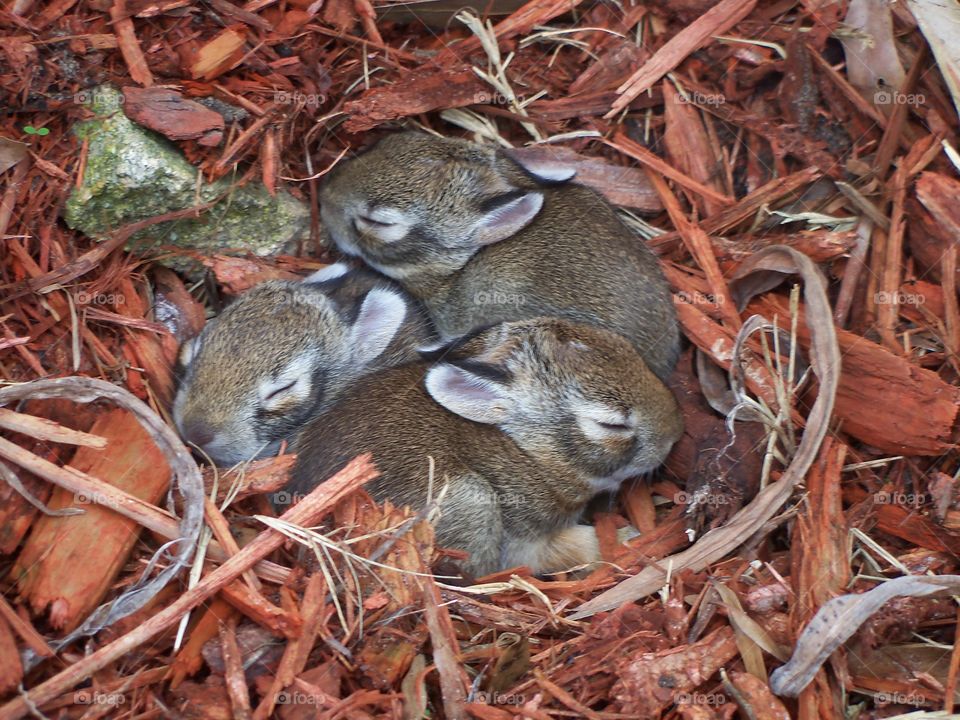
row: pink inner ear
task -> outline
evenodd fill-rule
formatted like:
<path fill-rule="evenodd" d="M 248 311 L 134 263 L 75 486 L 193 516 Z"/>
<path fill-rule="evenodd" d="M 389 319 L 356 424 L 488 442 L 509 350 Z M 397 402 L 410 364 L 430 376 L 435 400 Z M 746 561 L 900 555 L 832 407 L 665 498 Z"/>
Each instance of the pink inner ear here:
<path fill-rule="evenodd" d="M 478 226 L 474 241 L 477 245 L 486 245 L 501 241 L 515 234 L 532 221 L 542 208 L 543 196 L 540 192 L 530 192 L 489 212 L 483 217 Z"/>
<path fill-rule="evenodd" d="M 549 182 L 565 182 L 573 178 L 577 171 L 576 166 L 559 158 L 552 157 L 550 149 L 539 147 L 534 149 L 506 151 L 508 155 L 528 172 L 542 180 Z"/>
<path fill-rule="evenodd" d="M 489 385 L 485 385 L 477 382 L 476 378 L 457 368 L 456 371 L 446 376 L 446 381 L 443 385 L 443 391 L 449 395 L 457 397 L 461 401 L 473 403 L 478 402 L 493 402 L 498 398 L 492 391 Z"/>
<path fill-rule="evenodd" d="M 482 379 L 460 368 L 446 364 L 439 364 L 429 370 L 425 380 L 426 389 L 432 398 L 441 405 L 457 415 L 472 421 L 490 424 L 502 421 L 504 399 L 494 383 Z"/>

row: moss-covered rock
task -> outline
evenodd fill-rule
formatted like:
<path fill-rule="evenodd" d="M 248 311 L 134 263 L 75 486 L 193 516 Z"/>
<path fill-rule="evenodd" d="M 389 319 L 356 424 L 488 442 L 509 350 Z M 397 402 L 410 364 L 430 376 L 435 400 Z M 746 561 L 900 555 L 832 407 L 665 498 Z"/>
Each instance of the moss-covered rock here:
<path fill-rule="evenodd" d="M 200 218 L 163 223 L 135 235 L 129 245 L 130 249 L 144 254 L 159 245 L 172 245 L 201 252 L 252 252 L 261 256 L 281 252 L 307 233 L 310 209 L 288 193 L 280 192 L 273 198 L 262 184 L 252 183 L 231 189 L 232 179 L 228 177 L 213 183 L 204 183 L 198 170 L 189 163 L 175 146 L 164 138 L 130 121 L 121 111 L 121 93 L 111 88 L 100 88 L 89 94 L 91 109 L 98 115 L 95 119 L 79 124 L 75 130 L 78 136 L 88 141 L 88 155 L 82 185 L 73 191 L 66 204 L 64 218 L 69 226 L 95 238 L 128 223 L 224 197 Z M 174 261 L 173 265 L 183 267 L 182 261 Z"/>

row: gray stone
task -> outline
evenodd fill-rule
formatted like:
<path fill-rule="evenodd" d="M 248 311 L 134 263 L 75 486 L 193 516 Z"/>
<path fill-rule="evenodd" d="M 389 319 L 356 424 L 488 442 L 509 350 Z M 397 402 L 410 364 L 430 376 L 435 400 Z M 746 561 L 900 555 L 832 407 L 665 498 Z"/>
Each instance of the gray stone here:
<path fill-rule="evenodd" d="M 78 125 L 74 133 L 88 141 L 88 156 L 82 185 L 74 189 L 66 204 L 64 218 L 68 225 L 95 238 L 128 223 L 187 207 L 206 203 L 223 196 L 215 206 L 199 218 L 158 224 L 133 236 L 128 248 L 139 253 L 149 252 L 160 245 L 172 245 L 206 254 L 227 251 L 268 255 L 288 250 L 308 232 L 310 209 L 288 193 L 280 192 L 273 198 L 262 184 L 249 182 L 242 187 L 233 187 L 230 176 L 208 184 L 174 145 L 161 136 L 130 121 L 121 110 L 122 96 L 116 89 L 102 87 L 84 94 L 97 118 Z M 166 263 L 180 270 L 187 267 L 183 259 L 176 258 Z"/>

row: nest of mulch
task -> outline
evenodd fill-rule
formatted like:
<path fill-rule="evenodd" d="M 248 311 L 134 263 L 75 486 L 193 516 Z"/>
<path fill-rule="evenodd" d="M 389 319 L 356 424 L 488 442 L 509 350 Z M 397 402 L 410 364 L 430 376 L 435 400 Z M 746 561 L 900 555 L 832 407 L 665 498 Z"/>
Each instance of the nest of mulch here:
<path fill-rule="evenodd" d="M 477 4 L 362 0 L 36 2 L 13 0 L 0 10 L 0 497 L 0 717 L 365 718 L 726 718 L 947 717 L 957 700 L 959 519 L 957 496 L 959 156 L 956 3 L 704 1 L 594 4 L 569 1 Z M 336 258 L 323 244 L 316 199 L 325 171 L 402 125 L 511 146 L 544 146 L 578 168 L 578 180 L 603 192 L 661 258 L 688 344 L 671 384 L 681 403 L 687 431 L 662 469 L 592 509 L 605 563 L 594 572 L 540 577 L 516 567 L 461 588 L 432 573 L 447 557 L 422 514 L 372 502 L 361 488 L 376 468 L 361 456 L 279 518 L 264 495 L 282 491 L 294 459 L 286 453 L 229 470 L 197 464 L 168 423 L 177 348 L 233 297 L 266 278 L 297 278 Z M 213 200 L 133 219 L 88 237 L 60 219 L 88 169 L 89 143 L 74 128 L 96 115 L 86 95 L 106 85 L 126 95 L 119 112 L 173 142 L 202 179 L 286 193 L 309 207 L 308 221 L 285 254 L 261 256 L 239 246 L 213 252 L 175 245 L 159 228 L 210 212 Z M 624 545 L 616 538 L 628 524 L 639 532 Z M 134 237 L 151 239 L 150 251 L 131 250 Z"/>

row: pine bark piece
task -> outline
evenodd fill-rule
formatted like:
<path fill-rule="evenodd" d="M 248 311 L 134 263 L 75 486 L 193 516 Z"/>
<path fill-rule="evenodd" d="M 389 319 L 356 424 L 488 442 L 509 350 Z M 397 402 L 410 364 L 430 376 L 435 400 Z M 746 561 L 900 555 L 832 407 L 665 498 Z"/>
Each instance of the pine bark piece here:
<path fill-rule="evenodd" d="M 195 674 L 203 665 L 202 651 L 204 644 L 218 634 L 219 625 L 235 612 L 229 604 L 219 596 L 211 601 L 199 620 L 193 623 L 186 637 L 186 641 L 170 666 L 170 686 L 173 690 L 184 681 L 186 677 Z"/>
<path fill-rule="evenodd" d="M 184 97 L 177 91 L 167 88 L 140 88 L 129 86 L 122 89 L 124 100 L 123 111 L 133 121 L 159 133 L 172 140 L 186 140 L 199 139 L 203 145 L 216 145 L 220 143 L 224 127 L 224 117 L 197 102 Z"/>
<path fill-rule="evenodd" d="M 671 164 L 677 167 L 688 176 L 719 193 L 724 192 L 717 178 L 720 165 L 713 152 L 699 109 L 681 95 L 670 80 L 665 80 L 661 83 L 663 88 L 665 129 L 663 140 Z M 723 205 L 706 196 L 696 196 L 694 200 L 702 216 L 710 216 L 723 209 Z"/>
<path fill-rule="evenodd" d="M 254 720 L 265 720 L 273 712 L 279 693 L 302 673 L 314 644 L 320 624 L 325 620 L 324 608 L 325 602 L 326 583 L 322 573 L 317 572 L 311 575 L 307 582 L 300 610 L 301 616 L 306 619 L 302 631 L 296 638 L 292 638 L 287 644 L 270 688 L 253 713 Z"/>
<path fill-rule="evenodd" d="M 0 596 L 0 621 L 8 625 L 32 651 L 41 657 L 48 658 L 52 657 L 56 654 L 47 644 L 45 640 L 29 622 L 19 615 L 3 596 Z"/>
<path fill-rule="evenodd" d="M 35 439 L 96 448 L 102 448 L 106 446 L 106 441 L 102 438 L 67 427 L 51 420 L 17 412 L 4 408 L 0 408 L 0 429 L 13 431 L 31 436 Z"/>
<path fill-rule="evenodd" d="M 247 584 L 239 581 L 226 585 L 221 592 L 221 597 L 231 605 L 253 621 L 275 633 L 290 638 L 299 637 L 303 626 L 303 619 L 296 613 L 289 612 L 271 603 L 262 594 L 252 591 Z"/>
<path fill-rule="evenodd" d="M 748 673 L 735 671 L 730 673 L 730 682 L 737 690 L 744 702 L 743 709 L 753 711 L 750 717 L 763 718 L 767 720 L 790 720 L 790 715 L 781 701 L 773 695 L 766 683 Z"/>
<path fill-rule="evenodd" d="M 742 222 L 754 217 L 765 206 L 773 208 L 801 192 L 804 187 L 816 181 L 821 174 L 815 167 L 808 167 L 793 174 L 771 180 L 719 213 L 703 220 L 700 227 L 709 234 L 725 233 Z M 664 254 L 672 251 L 680 245 L 682 241 L 679 232 L 673 231 L 652 239 L 649 244 L 657 253 Z"/>
<path fill-rule="evenodd" d="M 286 539 L 286 535 L 267 529 L 246 545 L 239 554 L 232 557 L 167 607 L 143 623 L 140 627 L 104 646 L 31 689 L 27 697 L 15 697 L 0 707 L 0 720 L 18 720 L 30 713 L 29 701 L 38 706 L 67 691 L 162 632 L 175 626 L 185 613 L 207 600 L 259 561 L 278 549 Z M 368 454 L 355 458 L 339 472 L 317 487 L 299 503 L 280 516 L 283 521 L 306 526 L 316 523 L 338 502 L 378 474 Z"/>
<path fill-rule="evenodd" d="M 4 481 L 0 486 L 0 554 L 14 554 L 30 530 L 35 515 L 38 511 L 21 495 Z M 80 432 L 89 430 L 95 420 L 94 412 L 87 406 L 60 399 L 29 400 L 22 409 L 30 415 L 39 416 L 63 426 L 68 425 Z M 44 459 L 52 461 L 66 461 L 75 451 L 74 447 L 67 445 L 51 445 L 42 441 L 22 446 L 36 453 Z M 43 502 L 47 501 L 52 490 L 48 483 L 22 468 L 15 468 L 14 471 L 26 489 Z"/>
<path fill-rule="evenodd" d="M 225 676 L 226 688 L 235 720 L 251 720 L 251 711 L 249 691 L 244 675 L 243 658 L 237 641 L 236 628 L 236 618 L 231 616 L 222 623 L 219 628 L 222 654 L 225 666 Z"/>
<path fill-rule="evenodd" d="M 131 76 L 135 81 L 144 86 L 153 86 L 154 79 L 147 63 L 135 31 L 134 24 L 129 15 L 126 0 L 115 0 L 110 9 L 110 14 L 120 50 Z"/>
<path fill-rule="evenodd" d="M 874 499 L 873 513 L 876 518 L 878 530 L 922 548 L 951 553 L 956 555 L 960 554 L 960 535 L 950 529 L 936 523 L 931 519 L 905 506 L 883 502 L 877 503 L 878 498 L 875 494 Z M 848 484 L 844 489 L 844 499 L 848 502 L 862 502 L 868 499 L 868 493 L 858 486 Z"/>
<path fill-rule="evenodd" d="M 440 679 L 440 685 L 444 710 L 448 718 L 465 718 L 465 703 L 467 695 L 467 683 L 460 659 L 460 649 L 447 606 L 442 604 L 438 588 L 431 575 L 418 580 L 423 596 L 424 618 L 429 631 L 433 648 L 433 657 Z"/>
<path fill-rule="evenodd" d="M 617 90 L 620 95 L 604 119 L 611 119 L 635 98 L 648 89 L 695 51 L 712 41 L 713 36 L 723 34 L 730 28 L 748 15 L 755 8 L 756 0 L 722 0 L 700 17 L 675 35 L 665 44 L 624 83 Z"/>
<path fill-rule="evenodd" d="M 6 694 L 13 690 L 21 683 L 23 676 L 23 669 L 13 632 L 5 620 L 0 616 L 0 694 Z"/>
<path fill-rule="evenodd" d="M 808 498 L 807 511 L 798 517 L 797 533 L 792 544 L 792 565 L 791 580 L 794 586 L 796 600 L 791 609 L 791 621 L 795 635 L 799 635 L 803 628 L 822 605 L 844 591 L 850 579 L 850 569 L 847 548 L 847 522 L 844 515 L 841 497 L 840 476 L 846 454 L 846 446 L 828 437 L 821 449 L 820 456 L 807 475 Z M 800 700 L 807 717 L 831 717 L 843 714 L 834 699 L 839 695 L 838 688 L 831 688 L 832 681 L 824 675 L 821 682 L 809 686 L 801 693 Z"/>
<path fill-rule="evenodd" d="M 82 503 L 83 499 L 61 488 L 56 488 L 50 500 L 51 508 L 80 507 L 86 511 L 84 515 L 65 517 L 40 517 L 34 524 L 33 530 L 13 569 L 13 574 L 18 580 L 21 595 L 37 613 L 49 608 L 51 623 L 59 629 L 72 630 L 102 601 L 125 563 L 137 539 L 139 527 L 135 522 L 93 502 Z M 149 503 L 156 503 L 167 489 L 171 472 L 164 455 L 140 425 L 125 410 L 115 409 L 103 413 L 90 432 L 108 439 L 109 452 L 80 447 L 71 464 L 71 468 L 90 474 Z"/>
<path fill-rule="evenodd" d="M 929 456 L 938 455 L 953 447 L 950 441 L 953 426 L 960 408 L 960 389 L 945 382 L 934 372 L 920 367 L 857 334 L 837 328 L 836 332 L 843 363 L 834 411 L 835 417 L 841 421 L 840 430 L 886 453 Z M 785 302 L 779 303 L 769 297 L 747 308 L 771 318 L 774 311 L 784 318 L 789 316 Z M 798 326 L 798 337 L 804 348 L 809 348 L 810 334 L 804 322 Z"/>
<path fill-rule="evenodd" d="M 873 272 L 879 279 L 879 287 L 874 299 L 876 308 L 879 333 L 884 344 L 894 352 L 902 351 L 902 345 L 896 336 L 896 328 L 899 317 L 898 291 L 903 277 L 903 243 L 905 228 L 904 206 L 906 197 L 906 173 L 901 165 L 896 171 L 892 180 L 893 196 L 889 232 L 887 232 L 884 257 L 880 258 L 881 266 L 873 268 Z"/>
<path fill-rule="evenodd" d="M 159 334 L 131 328 L 127 330 L 127 341 L 124 345 L 124 352 L 133 354 L 134 366 L 143 368 L 143 374 L 127 373 L 131 391 L 137 386 L 133 381 L 142 379 L 148 383 L 153 394 L 163 407 L 171 407 L 175 392 L 172 368 L 176 355 L 178 343 L 171 333 Z M 116 305 L 116 312 L 123 316 L 143 320 L 151 310 L 129 276 L 121 279 Z"/>
<path fill-rule="evenodd" d="M 651 171 L 672 180 L 691 192 L 712 200 L 726 207 L 734 205 L 735 200 L 692 178 L 638 143 L 629 138 L 626 134 L 621 131 L 612 140 L 605 143 L 642 164 Z M 652 176 L 648 174 L 648 178 L 652 180 Z"/>
<path fill-rule="evenodd" d="M 617 663 L 616 672 L 618 679 L 610 693 L 619 703 L 621 712 L 637 717 L 658 717 L 660 712 L 672 704 L 679 695 L 693 691 L 739 654 L 733 631 L 728 625 L 714 631 L 699 642 L 660 652 L 643 654 L 621 658 Z"/>
<path fill-rule="evenodd" d="M 365 131 L 386 122 L 440 109 L 458 108 L 483 102 L 485 95 L 489 95 L 490 87 L 474 73 L 470 67 L 459 65 L 452 68 L 444 68 L 430 72 L 422 69 L 409 73 L 394 84 L 377 87 L 367 91 L 357 100 L 345 103 L 344 110 L 350 116 L 343 127 L 346 131 L 352 133 Z"/>
<path fill-rule="evenodd" d="M 193 79 L 210 81 L 230 69 L 243 55 L 243 48 L 246 41 L 246 28 L 240 25 L 236 25 L 225 29 L 198 50 L 189 70 Z"/>

